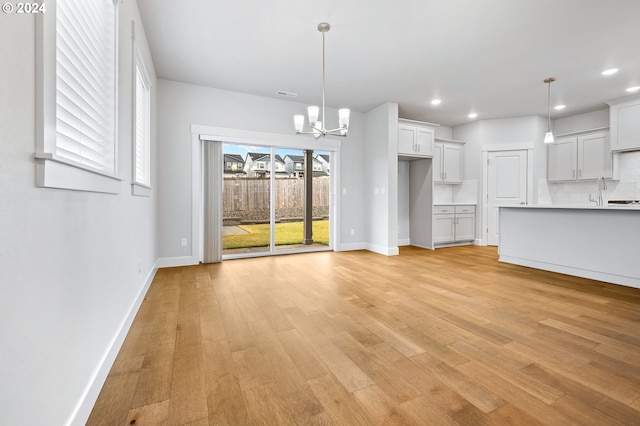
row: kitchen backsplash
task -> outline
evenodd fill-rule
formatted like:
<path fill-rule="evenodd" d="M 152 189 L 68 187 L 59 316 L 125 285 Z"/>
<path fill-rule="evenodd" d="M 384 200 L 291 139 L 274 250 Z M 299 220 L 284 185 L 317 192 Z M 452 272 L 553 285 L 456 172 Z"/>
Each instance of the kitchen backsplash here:
<path fill-rule="evenodd" d="M 538 183 L 538 204 L 560 204 L 583 205 L 593 205 L 589 200 L 589 193 L 593 196 L 597 196 L 598 185 L 597 181 L 572 182 L 560 183 L 549 183 L 544 179 L 540 179 Z M 620 180 L 616 181 L 606 180 L 607 189 L 603 193 L 603 199 L 605 203 L 609 200 L 640 200 L 640 151 L 620 154 Z"/>
<path fill-rule="evenodd" d="M 463 180 L 462 184 L 457 184 L 453 185 L 447 184 L 434 184 L 434 204 L 464 203 L 477 204 L 478 200 L 478 181 L 475 179 L 469 179 L 467 180 Z"/>

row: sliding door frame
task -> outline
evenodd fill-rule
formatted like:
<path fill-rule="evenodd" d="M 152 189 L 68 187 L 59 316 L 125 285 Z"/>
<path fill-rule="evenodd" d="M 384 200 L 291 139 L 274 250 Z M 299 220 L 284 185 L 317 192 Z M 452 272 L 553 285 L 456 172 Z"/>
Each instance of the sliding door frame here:
<path fill-rule="evenodd" d="M 194 264 L 202 261 L 204 243 L 202 230 L 204 221 L 203 208 L 203 141 L 210 141 L 255 146 L 260 146 L 291 149 L 304 149 L 329 152 L 331 167 L 330 184 L 331 188 L 330 201 L 330 238 L 331 248 L 335 251 L 340 245 L 339 237 L 340 199 L 337 195 L 340 187 L 340 150 L 342 141 L 338 138 L 328 137 L 317 140 L 311 136 L 305 136 L 259 132 L 244 130 L 197 125 L 191 125 L 192 141 L 192 240 L 192 259 Z M 288 250 L 280 250 L 273 254 L 284 254 L 293 252 Z"/>

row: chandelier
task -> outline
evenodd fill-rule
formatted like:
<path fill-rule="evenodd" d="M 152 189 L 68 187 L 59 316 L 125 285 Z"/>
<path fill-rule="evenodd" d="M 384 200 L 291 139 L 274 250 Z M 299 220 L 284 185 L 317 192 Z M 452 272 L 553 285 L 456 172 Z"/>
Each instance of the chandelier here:
<path fill-rule="evenodd" d="M 322 136 L 331 135 L 346 137 L 348 131 L 350 111 L 348 108 L 342 108 L 338 110 L 339 122 L 339 128 L 328 130 L 325 127 L 325 35 L 330 29 L 329 23 L 323 22 L 318 24 L 317 30 L 322 33 L 322 114 L 319 120 L 320 107 L 316 106 L 310 106 L 307 108 L 308 118 L 311 129 L 308 133 L 304 131 L 304 115 L 294 115 L 294 125 L 297 134 L 311 134 L 317 139 Z"/>
<path fill-rule="evenodd" d="M 555 142 L 554 141 L 554 137 L 552 132 L 550 128 L 550 89 L 551 85 L 555 80 L 556 79 L 551 77 L 546 79 L 543 81 L 548 84 L 548 129 L 546 133 L 544 139 L 544 143 L 546 144 Z"/>

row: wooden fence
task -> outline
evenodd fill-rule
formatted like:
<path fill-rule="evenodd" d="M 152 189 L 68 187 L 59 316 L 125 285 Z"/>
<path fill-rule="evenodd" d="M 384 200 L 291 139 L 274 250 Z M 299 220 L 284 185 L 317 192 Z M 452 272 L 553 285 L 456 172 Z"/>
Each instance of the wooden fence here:
<path fill-rule="evenodd" d="M 223 208 L 225 216 L 242 216 L 237 212 L 245 212 L 268 211 L 270 207 L 270 178 L 225 178 L 223 188 Z M 275 196 L 276 210 L 298 210 L 304 208 L 304 178 L 276 178 L 275 183 Z M 326 177 L 313 178 L 313 208 L 329 207 L 329 187 L 330 179 Z"/>

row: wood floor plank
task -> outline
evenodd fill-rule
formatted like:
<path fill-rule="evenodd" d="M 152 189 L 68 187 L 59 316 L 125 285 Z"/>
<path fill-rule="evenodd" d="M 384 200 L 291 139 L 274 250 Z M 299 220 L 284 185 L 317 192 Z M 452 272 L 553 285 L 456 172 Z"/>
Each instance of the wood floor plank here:
<path fill-rule="evenodd" d="M 640 290 L 498 262 L 495 247 L 462 246 L 435 250 L 401 247 L 399 256 L 382 256 L 368 251 L 326 252 L 235 260 L 217 264 L 160 269 L 144 298 L 87 424 L 157 424 L 180 425 L 233 424 L 315 424 L 356 425 L 393 424 L 505 425 L 640 424 Z"/>
<path fill-rule="evenodd" d="M 339 425 L 369 425 L 370 423 L 364 411 L 353 397 L 353 395 L 345 389 L 335 376 L 331 375 L 326 375 L 309 380 L 308 383 L 311 389 L 322 405 L 325 411 L 334 424 Z"/>
<path fill-rule="evenodd" d="M 358 402 L 363 408 L 370 421 L 370 424 L 381 425 L 409 425 L 414 424 L 406 413 L 388 397 L 386 393 L 376 386 L 371 386 L 354 392 L 354 396 Z"/>
<path fill-rule="evenodd" d="M 255 346 L 248 349 L 232 352 L 232 356 L 234 367 L 240 386 L 243 391 L 268 384 L 272 383 L 273 379 L 268 368 L 265 366 L 265 362 L 259 350 Z"/>
<path fill-rule="evenodd" d="M 420 396 L 421 392 L 414 388 L 411 384 L 399 377 L 395 367 L 392 365 L 387 366 L 382 362 L 367 348 L 361 345 L 358 341 L 348 334 L 334 337 L 332 340 L 347 356 L 353 360 L 360 369 L 372 379 L 374 383 L 390 397 L 394 402 L 399 404 Z"/>
<path fill-rule="evenodd" d="M 132 425 L 168 425 L 169 407 L 169 401 L 167 398 L 166 400 L 152 404 L 133 408 L 129 412 L 125 424 Z"/>
<path fill-rule="evenodd" d="M 206 417 L 208 412 L 204 379 L 204 372 L 202 352 L 202 347 L 200 343 L 193 343 L 186 346 L 180 347 L 176 350 L 173 365 L 171 384 L 169 411 L 169 424 L 182 424 L 190 422 Z"/>

